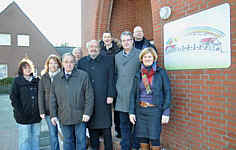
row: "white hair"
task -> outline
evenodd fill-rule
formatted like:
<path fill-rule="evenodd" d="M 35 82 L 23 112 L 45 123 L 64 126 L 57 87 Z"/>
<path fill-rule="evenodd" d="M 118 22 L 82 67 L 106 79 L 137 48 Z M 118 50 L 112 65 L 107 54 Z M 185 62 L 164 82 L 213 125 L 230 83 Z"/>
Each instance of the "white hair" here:
<path fill-rule="evenodd" d="M 99 42 L 96 40 L 91 40 L 87 42 L 86 45 L 87 50 L 88 49 L 92 43 L 96 43 L 99 47 Z"/>

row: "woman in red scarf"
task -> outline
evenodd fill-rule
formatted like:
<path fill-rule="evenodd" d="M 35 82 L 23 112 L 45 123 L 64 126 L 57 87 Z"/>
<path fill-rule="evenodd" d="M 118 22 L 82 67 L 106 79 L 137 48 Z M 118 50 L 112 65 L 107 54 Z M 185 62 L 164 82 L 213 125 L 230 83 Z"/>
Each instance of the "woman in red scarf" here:
<path fill-rule="evenodd" d="M 130 121 L 135 125 L 136 135 L 140 142 L 141 148 L 143 150 L 160 150 L 160 143 L 161 123 L 167 123 L 169 120 L 169 109 L 171 101 L 171 95 L 170 82 L 167 74 L 165 70 L 157 66 L 157 55 L 154 49 L 149 47 L 142 50 L 139 56 L 142 65 L 141 66 L 140 72 L 137 73 L 134 79 L 133 87 L 131 95 L 130 106 L 130 112 L 129 110 L 130 117 Z"/>

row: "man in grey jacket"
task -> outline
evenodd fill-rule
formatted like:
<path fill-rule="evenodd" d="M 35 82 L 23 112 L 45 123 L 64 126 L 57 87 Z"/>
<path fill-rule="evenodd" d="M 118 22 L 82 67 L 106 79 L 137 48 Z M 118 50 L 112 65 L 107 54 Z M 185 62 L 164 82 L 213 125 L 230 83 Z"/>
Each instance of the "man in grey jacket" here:
<path fill-rule="evenodd" d="M 90 82 L 89 77 L 87 73 L 81 70 L 77 70 L 75 66 L 75 60 L 74 56 L 70 53 L 65 53 L 62 58 L 63 71 L 56 75 L 52 84 L 50 96 L 51 100 L 50 104 L 51 120 L 54 125 L 56 125 L 57 117 L 58 117 L 61 125 L 64 138 L 63 149 L 66 150 L 86 150 L 86 122 L 88 122 L 93 111 L 94 102 L 94 98 L 92 86 Z"/>
<path fill-rule="evenodd" d="M 133 82 L 133 80 L 137 71 L 139 70 L 140 66 L 139 59 L 139 55 L 140 51 L 133 47 L 133 39 L 132 34 L 133 33 L 126 31 L 121 34 L 121 41 L 123 48 L 123 50 L 116 55 L 115 58 L 115 66 L 117 77 L 116 87 L 117 91 L 117 98 L 115 110 L 120 112 L 120 118 L 121 136 L 122 138 L 121 142 L 121 146 L 122 150 L 130 150 L 130 148 L 138 149 L 139 147 L 135 136 L 135 132 L 131 133 L 131 128 L 132 128 L 131 124 L 129 120 L 129 111 L 130 95 Z M 131 139 L 129 138 L 132 137 Z"/>

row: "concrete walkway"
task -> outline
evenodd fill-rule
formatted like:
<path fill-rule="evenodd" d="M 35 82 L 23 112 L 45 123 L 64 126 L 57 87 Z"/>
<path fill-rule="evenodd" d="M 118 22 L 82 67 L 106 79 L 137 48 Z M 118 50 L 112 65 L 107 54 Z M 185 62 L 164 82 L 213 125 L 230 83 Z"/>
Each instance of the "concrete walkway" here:
<path fill-rule="evenodd" d="M 10 102 L 9 95 L 4 95 L 0 94 L 0 149 L 3 150 L 17 150 L 18 138 L 17 140 L 18 134 L 18 132 L 16 127 L 16 123 L 14 119 L 13 114 L 12 107 Z M 40 146 L 40 150 L 49 150 L 49 146 L 48 129 L 45 120 L 42 120 L 41 123 L 41 127 Z"/>
<path fill-rule="evenodd" d="M 14 119 L 13 114 L 12 107 L 10 102 L 9 95 L 5 94 L 6 95 L 0 94 L 0 150 L 17 150 L 18 139 L 18 132 L 16 127 L 16 123 Z M 41 122 L 41 126 L 40 145 L 40 150 L 48 150 L 50 149 L 49 142 L 48 128 L 45 120 L 42 120 Z M 120 144 L 119 146 L 120 140 L 114 137 L 113 138 L 113 150 L 120 150 Z M 104 150 L 103 140 L 101 140 L 100 150 Z M 112 129 L 112 133 L 114 134 L 114 126 Z M 90 146 L 87 150 L 91 150 Z"/>

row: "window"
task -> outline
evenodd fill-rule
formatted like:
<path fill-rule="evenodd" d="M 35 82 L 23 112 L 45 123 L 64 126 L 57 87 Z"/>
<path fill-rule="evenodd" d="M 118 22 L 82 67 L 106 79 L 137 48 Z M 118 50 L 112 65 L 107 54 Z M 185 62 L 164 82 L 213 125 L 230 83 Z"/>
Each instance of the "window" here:
<path fill-rule="evenodd" d="M 8 75 L 7 76 L 8 71 L 7 68 L 8 70 L 7 65 L 8 64 L 0 64 L 0 79 L 6 78 Z"/>
<path fill-rule="evenodd" d="M 26 47 L 30 46 L 30 36 L 28 35 L 17 35 L 17 46 L 28 46 Z"/>
<path fill-rule="evenodd" d="M 4 45 L 9 46 L 11 45 L 11 35 L 9 34 L 0 34 L 0 45 Z"/>

